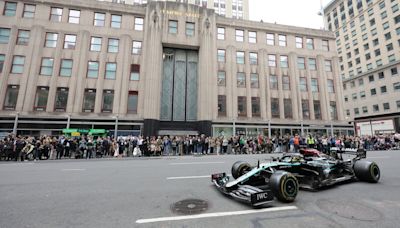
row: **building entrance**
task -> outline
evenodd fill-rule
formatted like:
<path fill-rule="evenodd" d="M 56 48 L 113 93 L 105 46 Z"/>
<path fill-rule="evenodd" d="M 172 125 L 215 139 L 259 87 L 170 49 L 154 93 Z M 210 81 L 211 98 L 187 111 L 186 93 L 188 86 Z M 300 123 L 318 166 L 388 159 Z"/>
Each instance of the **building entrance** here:
<path fill-rule="evenodd" d="M 197 121 L 197 98 L 198 88 L 197 84 L 198 60 L 198 51 L 164 48 L 163 53 L 163 68 L 162 83 L 161 104 L 160 121 L 177 121 L 184 122 Z"/>

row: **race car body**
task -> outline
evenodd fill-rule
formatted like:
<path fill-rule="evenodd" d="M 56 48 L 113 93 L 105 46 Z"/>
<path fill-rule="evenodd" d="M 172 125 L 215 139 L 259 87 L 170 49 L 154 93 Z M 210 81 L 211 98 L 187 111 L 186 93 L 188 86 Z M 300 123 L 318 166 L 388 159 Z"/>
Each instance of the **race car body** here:
<path fill-rule="evenodd" d="M 301 153 L 293 154 L 286 154 L 280 158 L 276 158 L 270 161 L 252 166 L 245 162 L 239 161 L 233 164 L 232 169 L 232 175 L 235 180 L 231 180 L 225 173 L 213 174 L 211 177 L 212 181 L 219 191 L 240 201 L 249 203 L 254 206 L 259 206 L 273 201 L 274 197 L 283 202 L 292 202 L 297 195 L 299 188 L 316 190 L 322 187 L 331 185 L 350 180 L 360 180 L 375 183 L 379 181 L 380 175 L 380 170 L 376 163 L 367 161 L 361 159 L 366 157 L 365 151 L 348 151 L 336 150 L 335 156 L 331 156 L 325 155 L 314 149 L 302 149 Z M 344 152 L 355 156 L 354 158 L 343 160 L 342 155 Z"/>

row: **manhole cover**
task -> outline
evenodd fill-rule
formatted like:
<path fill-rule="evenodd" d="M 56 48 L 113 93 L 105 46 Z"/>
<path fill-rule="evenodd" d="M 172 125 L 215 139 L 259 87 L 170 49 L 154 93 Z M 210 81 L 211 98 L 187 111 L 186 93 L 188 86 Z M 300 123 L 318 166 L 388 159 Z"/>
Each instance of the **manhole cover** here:
<path fill-rule="evenodd" d="M 198 214 L 205 212 L 208 208 L 208 204 L 206 201 L 198 199 L 184 199 L 186 200 L 179 201 L 171 205 L 171 209 L 174 213 L 179 214 L 183 214 L 187 215 Z"/>
<path fill-rule="evenodd" d="M 375 209 L 369 207 L 356 202 L 340 200 L 334 200 L 322 199 L 317 201 L 317 206 L 323 210 L 336 215 L 342 217 L 355 220 L 366 221 L 372 221 L 379 220 L 382 216 L 380 212 Z"/>

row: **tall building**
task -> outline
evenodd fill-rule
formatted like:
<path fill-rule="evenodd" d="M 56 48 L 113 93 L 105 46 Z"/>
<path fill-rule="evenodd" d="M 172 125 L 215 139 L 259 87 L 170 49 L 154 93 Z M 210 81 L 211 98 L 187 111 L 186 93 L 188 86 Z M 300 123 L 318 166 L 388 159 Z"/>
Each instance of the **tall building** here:
<path fill-rule="evenodd" d="M 231 18 L 243 19 L 248 20 L 249 18 L 249 0 L 98 0 L 101 1 L 105 1 L 117 3 L 128 4 L 146 4 L 151 1 L 164 1 L 186 3 L 193 4 L 211 9 L 214 9 L 217 14 Z"/>
<path fill-rule="evenodd" d="M 282 135 L 287 133 L 342 134 L 352 133 L 344 117 L 342 87 L 333 32 L 221 17 L 215 14 L 214 10 L 194 5 L 171 2 L 151 2 L 145 5 L 126 5 L 90 0 L 31 0 L 27 1 L 0 1 L 0 131 L 17 131 L 21 134 L 60 134 L 63 128 L 118 130 L 118 134 L 139 134 L 150 135 L 203 133 L 207 135 L 222 135 L 243 134 L 248 136 L 267 135 Z"/>
<path fill-rule="evenodd" d="M 341 74 L 343 81 L 345 108 L 346 116 L 350 121 L 354 120 L 358 135 L 369 135 L 373 134 L 399 132 L 400 128 L 400 33 L 400 13 L 398 0 L 334 0 L 324 10 L 324 19 L 326 27 L 335 33 Z"/>

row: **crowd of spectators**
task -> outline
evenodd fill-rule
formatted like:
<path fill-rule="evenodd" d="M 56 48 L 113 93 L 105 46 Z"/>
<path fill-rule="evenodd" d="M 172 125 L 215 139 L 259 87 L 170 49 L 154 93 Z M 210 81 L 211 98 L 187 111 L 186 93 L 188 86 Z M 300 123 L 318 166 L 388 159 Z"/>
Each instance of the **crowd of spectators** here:
<path fill-rule="evenodd" d="M 304 146 L 317 149 L 324 152 L 328 151 L 330 147 L 351 148 L 363 148 L 367 150 L 379 150 L 400 149 L 400 133 L 393 134 L 361 137 L 353 136 L 338 136 L 333 137 L 308 135 L 304 137 L 297 135 L 274 136 L 270 138 L 265 136 L 252 137 L 236 136 L 230 137 L 222 136 L 218 137 L 198 136 L 160 136 L 146 137 L 138 136 L 118 137 L 118 140 L 111 137 L 94 137 L 90 136 L 76 137 L 68 137 L 64 136 L 54 137 L 47 136 L 37 137 L 28 137 L 16 136 L 11 134 L 0 140 L 0 159 L 20 161 L 26 160 L 76 158 L 117 157 L 115 158 L 142 156 L 178 156 L 196 154 L 243 154 L 266 153 L 289 152 L 297 152 L 299 147 Z"/>

